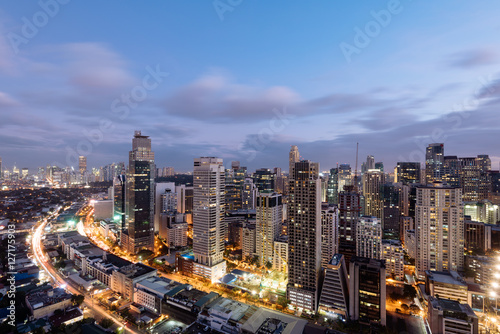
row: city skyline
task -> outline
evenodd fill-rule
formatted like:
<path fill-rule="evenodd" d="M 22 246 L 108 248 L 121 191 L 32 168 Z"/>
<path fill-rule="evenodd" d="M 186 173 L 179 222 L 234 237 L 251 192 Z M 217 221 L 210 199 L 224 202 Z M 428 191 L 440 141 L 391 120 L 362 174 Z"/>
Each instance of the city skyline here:
<path fill-rule="evenodd" d="M 97 2 L 80 3 L 56 1 L 57 6 L 48 8 L 37 3 L 24 4 L 6 3 L 0 12 L 0 64 L 4 85 L 0 92 L 2 127 L 0 155 L 4 166 L 39 167 L 33 163 L 78 166 L 77 156 L 87 156 L 89 167 L 125 160 L 130 134 L 140 129 L 154 139 L 158 166 L 174 166 L 177 170 L 188 171 L 194 157 L 207 155 L 221 157 L 226 161 L 237 160 L 252 170 L 265 166 L 286 167 L 286 153 L 292 145 L 299 145 L 302 154 L 326 167 L 333 167 L 337 162 L 354 164 L 356 142 L 360 142 L 360 157 L 370 155 L 392 167 L 399 161 L 424 161 L 426 144 L 444 141 L 447 152 L 461 156 L 490 155 L 495 170 L 500 160 L 492 139 L 498 131 L 498 54 L 495 11 L 492 4 L 480 7 L 476 3 L 458 4 L 447 1 L 437 4 L 400 1 L 394 9 L 387 3 L 323 4 L 313 8 L 298 4 L 279 5 L 242 2 L 222 12 L 211 3 L 193 7 L 179 2 L 166 4 L 157 2 L 148 7 L 138 4 L 117 8 L 117 2 L 99 3 L 100 16 L 96 17 L 92 10 Z M 438 13 L 449 13 L 445 21 Z"/>

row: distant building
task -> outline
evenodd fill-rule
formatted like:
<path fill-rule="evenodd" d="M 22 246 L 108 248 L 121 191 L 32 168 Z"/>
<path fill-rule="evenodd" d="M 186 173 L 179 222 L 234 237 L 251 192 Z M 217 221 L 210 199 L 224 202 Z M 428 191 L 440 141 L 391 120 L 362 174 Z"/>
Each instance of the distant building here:
<path fill-rule="evenodd" d="M 442 181 L 443 168 L 444 156 L 444 143 L 434 143 L 427 146 L 426 151 L 426 166 L 425 171 L 426 177 L 425 184 L 430 184 L 435 181 Z"/>
<path fill-rule="evenodd" d="M 420 166 L 420 162 L 398 162 L 395 171 L 395 177 L 394 184 L 399 182 L 403 184 L 419 183 L 421 182 L 420 177 L 421 173 Z"/>
<path fill-rule="evenodd" d="M 381 222 L 379 218 L 367 216 L 363 216 L 359 218 L 358 223 L 356 229 L 356 255 L 359 257 L 363 257 L 375 259 L 381 259 L 382 249 L 382 231 Z"/>
<path fill-rule="evenodd" d="M 362 323 L 369 324 L 373 322 L 385 326 L 386 324 L 386 284 L 385 261 L 359 257 L 352 257 L 350 262 L 349 279 L 349 314 L 352 320 L 358 320 Z"/>

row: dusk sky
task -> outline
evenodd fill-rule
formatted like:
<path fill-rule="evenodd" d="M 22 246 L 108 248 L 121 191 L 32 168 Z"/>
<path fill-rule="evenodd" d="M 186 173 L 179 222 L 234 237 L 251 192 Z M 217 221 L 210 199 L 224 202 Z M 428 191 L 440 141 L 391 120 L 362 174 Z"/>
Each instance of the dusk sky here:
<path fill-rule="evenodd" d="M 252 1 L 248 0 L 194 1 L 110 1 L 43 0 L 37 1 L 3 1 L 0 11 L 0 154 L 5 168 L 37 167 L 52 164 L 77 166 L 74 156 L 87 155 L 90 168 L 127 160 L 135 129 L 151 137 L 158 167 L 172 166 L 179 171 L 191 171 L 194 157 L 215 156 L 223 158 L 226 166 L 234 159 L 250 169 L 279 166 L 287 170 L 290 145 L 298 145 L 302 158 L 320 162 L 322 171 L 334 167 L 337 162 L 354 164 L 357 141 L 360 146 L 360 165 L 369 153 L 391 170 L 397 161 L 423 161 L 425 147 L 431 142 L 445 142 L 445 155 L 472 156 L 489 153 L 494 170 L 499 167 L 500 93 L 500 3 L 489 1 L 313 1 Z"/>

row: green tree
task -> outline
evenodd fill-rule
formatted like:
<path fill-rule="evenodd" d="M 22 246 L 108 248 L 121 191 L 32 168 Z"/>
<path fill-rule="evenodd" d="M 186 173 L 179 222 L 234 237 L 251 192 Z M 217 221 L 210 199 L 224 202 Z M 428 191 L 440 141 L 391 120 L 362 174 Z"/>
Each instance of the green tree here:
<path fill-rule="evenodd" d="M 83 303 L 85 298 L 84 295 L 79 294 L 77 295 L 72 295 L 71 300 L 73 304 L 74 305 L 79 306 Z"/>
<path fill-rule="evenodd" d="M 106 329 L 112 326 L 113 325 L 113 321 L 108 318 L 105 318 L 101 320 L 100 325 L 102 327 Z"/>
<path fill-rule="evenodd" d="M 403 288 L 403 296 L 406 298 L 412 299 L 416 297 L 417 296 L 417 292 L 413 286 L 411 285 L 407 285 L 405 284 Z"/>
<path fill-rule="evenodd" d="M 269 261 L 268 261 L 265 266 L 266 266 L 266 267 L 269 271 L 272 267 L 272 263 Z"/>
<path fill-rule="evenodd" d="M 277 304 L 283 308 L 286 308 L 290 302 L 291 301 L 282 296 L 279 296 L 277 302 Z"/>

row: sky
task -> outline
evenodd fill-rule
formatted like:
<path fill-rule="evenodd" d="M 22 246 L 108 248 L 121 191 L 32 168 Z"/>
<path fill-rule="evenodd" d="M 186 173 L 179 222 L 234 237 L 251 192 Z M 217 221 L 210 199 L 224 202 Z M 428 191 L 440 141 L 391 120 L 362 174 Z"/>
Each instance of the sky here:
<path fill-rule="evenodd" d="M 178 171 L 191 171 L 194 157 L 213 156 L 222 157 L 227 167 L 234 159 L 250 169 L 280 167 L 287 171 L 289 146 L 298 145 L 301 158 L 319 162 L 323 171 L 342 163 L 355 163 L 358 142 L 360 164 L 371 154 L 389 170 L 399 161 L 424 161 L 425 147 L 430 143 L 445 143 L 445 155 L 472 156 L 489 153 L 495 170 L 499 168 L 500 86 L 500 22 L 498 18 L 500 3 L 480 0 L 474 2 L 405 0 L 375 1 L 259 1 L 237 0 L 193 1 L 111 1 L 41 0 L 29 2 L 9 1 L 0 5 L 0 154 L 4 168 L 35 168 L 48 165 L 77 166 L 78 155 L 87 156 L 89 166 L 99 166 L 127 160 L 135 129 L 151 137 L 158 167 L 172 166 Z"/>

